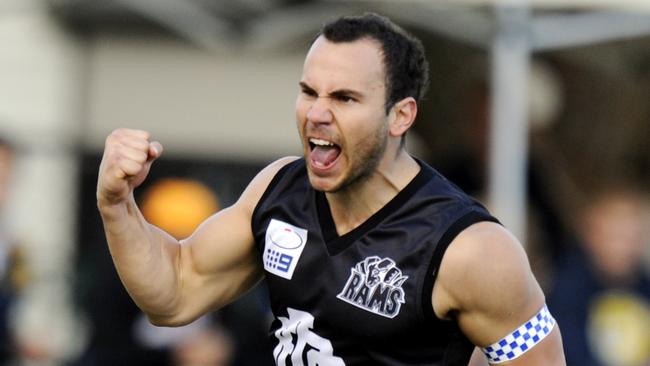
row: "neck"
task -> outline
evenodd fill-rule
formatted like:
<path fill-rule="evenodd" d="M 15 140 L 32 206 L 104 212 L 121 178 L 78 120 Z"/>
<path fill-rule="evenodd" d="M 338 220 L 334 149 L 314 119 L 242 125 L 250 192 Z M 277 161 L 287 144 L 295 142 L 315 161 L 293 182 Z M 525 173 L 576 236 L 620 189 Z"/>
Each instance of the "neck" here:
<path fill-rule="evenodd" d="M 421 166 L 403 149 L 399 149 L 397 153 L 389 159 L 383 158 L 376 170 L 370 176 L 363 180 L 334 193 L 326 193 L 326 195 L 338 234 L 343 235 L 359 226 L 377 212 L 400 192 L 419 172 Z"/>

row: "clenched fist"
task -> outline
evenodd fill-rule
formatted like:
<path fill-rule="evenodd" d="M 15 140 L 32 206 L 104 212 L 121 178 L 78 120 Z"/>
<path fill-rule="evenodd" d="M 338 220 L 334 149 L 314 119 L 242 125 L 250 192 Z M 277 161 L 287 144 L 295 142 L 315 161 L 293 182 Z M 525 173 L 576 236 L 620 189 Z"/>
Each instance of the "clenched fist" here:
<path fill-rule="evenodd" d="M 123 202 L 129 198 L 134 189 L 142 183 L 146 177 L 153 161 L 161 155 L 163 148 L 159 142 L 151 142 L 149 132 L 122 128 L 114 131 L 107 137 L 103 156 L 99 171 L 97 191 L 98 204 L 116 205 Z"/>

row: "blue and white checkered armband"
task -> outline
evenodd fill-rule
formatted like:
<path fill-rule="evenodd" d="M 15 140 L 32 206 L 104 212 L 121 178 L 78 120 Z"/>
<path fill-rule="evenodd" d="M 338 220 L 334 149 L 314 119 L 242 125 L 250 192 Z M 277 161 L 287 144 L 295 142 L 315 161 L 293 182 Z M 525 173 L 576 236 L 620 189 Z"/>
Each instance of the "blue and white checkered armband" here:
<path fill-rule="evenodd" d="M 494 364 L 508 361 L 517 358 L 543 340 L 552 330 L 555 325 L 555 321 L 545 304 L 540 311 L 528 321 L 508 335 L 499 341 L 482 349 L 483 353 L 487 356 L 489 363 Z"/>

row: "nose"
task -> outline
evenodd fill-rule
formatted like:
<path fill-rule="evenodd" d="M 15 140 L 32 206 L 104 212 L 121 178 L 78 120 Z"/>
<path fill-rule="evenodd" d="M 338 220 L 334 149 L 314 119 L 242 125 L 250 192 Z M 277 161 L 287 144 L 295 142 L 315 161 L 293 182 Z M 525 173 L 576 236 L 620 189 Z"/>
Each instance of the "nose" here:
<path fill-rule="evenodd" d="M 333 115 L 331 109 L 330 102 L 329 98 L 325 97 L 317 97 L 310 106 L 307 112 L 306 116 L 309 121 L 313 123 L 329 123 L 333 120 Z"/>

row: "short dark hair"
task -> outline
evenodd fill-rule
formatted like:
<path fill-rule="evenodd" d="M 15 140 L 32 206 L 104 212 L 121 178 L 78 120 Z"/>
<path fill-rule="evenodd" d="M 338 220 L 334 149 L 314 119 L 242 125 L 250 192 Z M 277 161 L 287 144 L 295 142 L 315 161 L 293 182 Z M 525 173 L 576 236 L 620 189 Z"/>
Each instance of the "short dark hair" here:
<path fill-rule="evenodd" d="M 316 37 L 323 36 L 329 41 L 336 43 L 345 42 L 352 42 L 364 38 L 369 38 L 377 41 L 381 44 L 386 74 L 386 114 L 393 105 L 400 100 L 407 97 L 413 97 L 419 104 L 427 90 L 429 82 L 429 67 L 421 41 L 394 23 L 386 17 L 373 13 L 366 13 L 359 16 L 344 16 L 325 24 Z"/>

